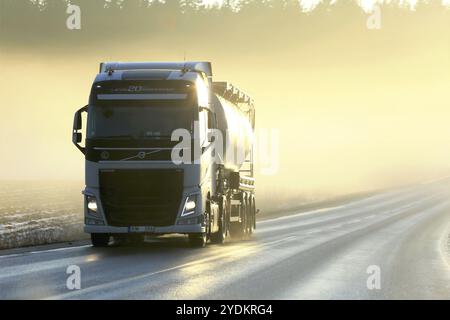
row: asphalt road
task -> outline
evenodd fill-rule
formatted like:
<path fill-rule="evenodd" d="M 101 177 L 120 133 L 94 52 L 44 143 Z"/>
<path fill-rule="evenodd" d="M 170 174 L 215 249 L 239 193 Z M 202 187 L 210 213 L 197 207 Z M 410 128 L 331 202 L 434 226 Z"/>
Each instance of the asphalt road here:
<path fill-rule="evenodd" d="M 388 191 L 345 203 L 341 205 L 258 222 L 256 232 L 251 240 L 209 246 L 203 249 L 191 249 L 184 237 L 165 238 L 135 247 L 129 246 L 102 248 L 94 248 L 87 244 L 60 248 L 48 247 L 0 253 L 0 299 L 34 298 L 41 299 L 335 299 L 450 299 L 450 179 L 444 179 Z M 71 265 L 78 265 L 81 271 L 81 290 L 68 291 L 66 268 Z"/>

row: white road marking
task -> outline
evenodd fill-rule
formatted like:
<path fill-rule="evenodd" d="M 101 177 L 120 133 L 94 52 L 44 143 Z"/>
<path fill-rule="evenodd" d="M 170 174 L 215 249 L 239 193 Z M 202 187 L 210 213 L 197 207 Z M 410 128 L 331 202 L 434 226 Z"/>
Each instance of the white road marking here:
<path fill-rule="evenodd" d="M 6 258 L 10 258 L 17 257 L 26 256 L 36 254 L 52 252 L 64 251 L 74 249 L 78 249 L 83 248 L 92 247 L 92 245 L 82 245 L 80 246 L 76 246 L 64 247 L 52 249 L 42 250 L 26 252 L 16 254 L 0 255 L 0 259 Z"/>
<path fill-rule="evenodd" d="M 319 213 L 326 212 L 343 208 L 347 207 L 344 205 L 340 205 L 342 206 L 329 207 L 302 212 L 290 215 L 275 218 L 263 220 L 257 223 L 259 224 L 263 224 L 272 222 L 276 221 L 280 221 L 289 219 L 293 219 L 299 217 L 306 216 Z"/>

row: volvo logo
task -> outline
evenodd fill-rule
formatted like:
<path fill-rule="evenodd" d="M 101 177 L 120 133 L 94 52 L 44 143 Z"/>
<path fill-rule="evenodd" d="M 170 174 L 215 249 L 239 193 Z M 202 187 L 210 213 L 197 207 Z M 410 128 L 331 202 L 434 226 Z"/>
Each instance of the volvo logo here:
<path fill-rule="evenodd" d="M 146 157 L 146 153 L 143 151 L 142 151 L 138 153 L 138 157 L 141 159 L 144 159 Z"/>

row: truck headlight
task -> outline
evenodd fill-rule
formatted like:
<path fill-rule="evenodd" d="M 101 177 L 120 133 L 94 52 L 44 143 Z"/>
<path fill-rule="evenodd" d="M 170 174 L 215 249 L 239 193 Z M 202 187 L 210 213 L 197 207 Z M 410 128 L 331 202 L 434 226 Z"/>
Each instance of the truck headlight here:
<path fill-rule="evenodd" d="M 191 195 L 189 196 L 188 196 L 185 202 L 183 210 L 181 215 L 182 217 L 190 215 L 195 213 L 197 195 Z"/>
<path fill-rule="evenodd" d="M 89 212 L 95 214 L 97 214 L 98 209 L 97 202 L 96 198 L 92 196 L 87 196 L 87 207 Z"/>

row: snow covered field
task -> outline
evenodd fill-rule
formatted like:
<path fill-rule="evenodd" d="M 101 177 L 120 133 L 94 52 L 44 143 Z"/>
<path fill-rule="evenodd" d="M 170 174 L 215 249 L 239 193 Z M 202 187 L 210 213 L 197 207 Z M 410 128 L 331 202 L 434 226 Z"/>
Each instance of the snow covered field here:
<path fill-rule="evenodd" d="M 38 181 L 2 181 L 0 185 L 0 249 L 49 243 L 60 241 L 82 239 L 87 237 L 83 232 L 83 205 L 81 191 L 83 187 L 82 182 L 60 182 Z"/>

